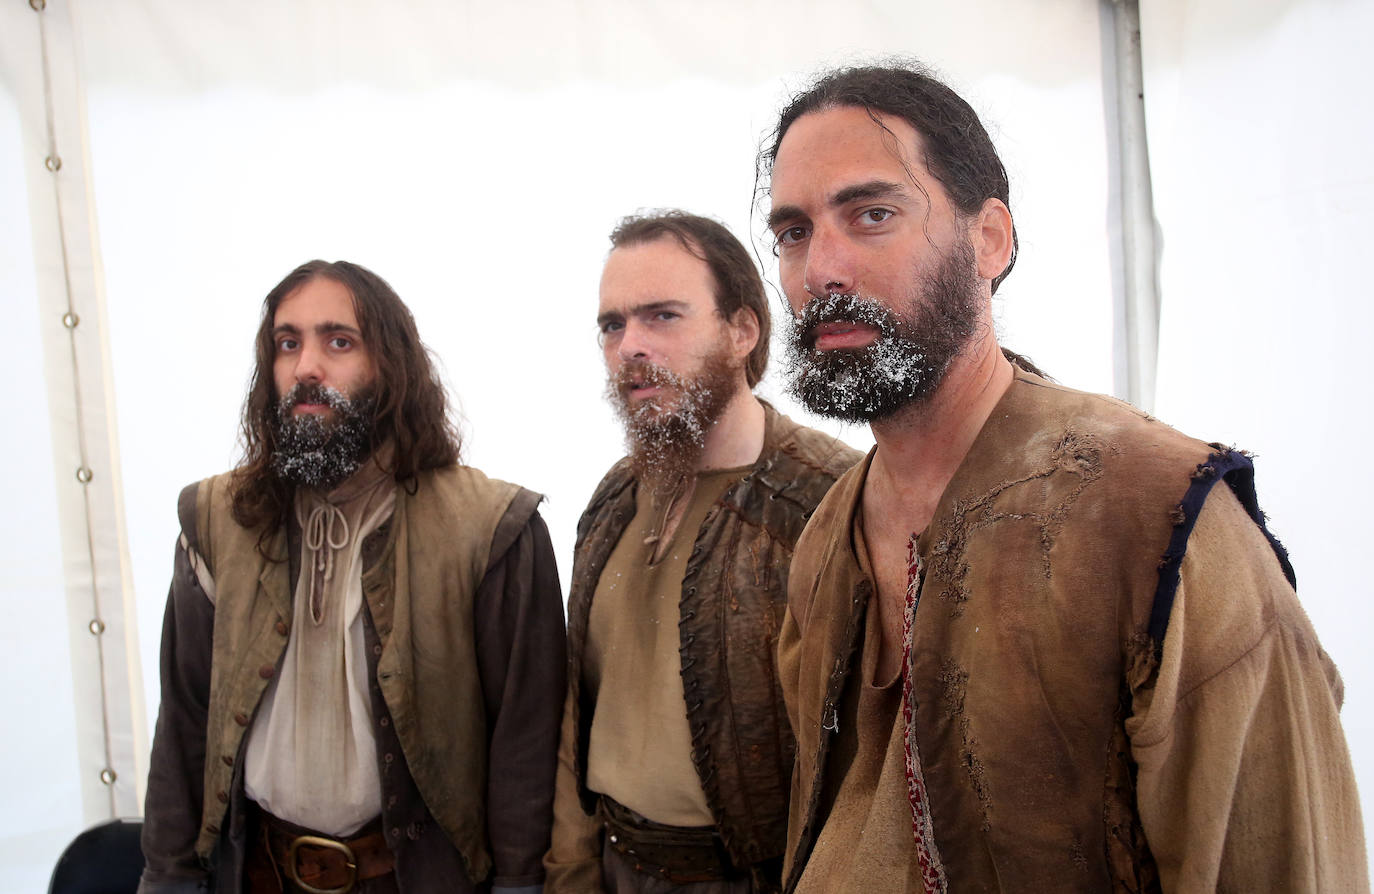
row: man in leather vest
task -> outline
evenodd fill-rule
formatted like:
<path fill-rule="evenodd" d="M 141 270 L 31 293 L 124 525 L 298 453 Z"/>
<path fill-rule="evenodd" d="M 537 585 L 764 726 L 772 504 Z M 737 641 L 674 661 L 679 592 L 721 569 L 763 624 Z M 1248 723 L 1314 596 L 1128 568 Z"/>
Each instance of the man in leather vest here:
<path fill-rule="evenodd" d="M 781 700 L 774 654 L 795 540 L 826 490 L 860 455 L 835 439 L 793 423 L 751 393 L 767 363 L 770 322 L 762 281 L 748 252 L 722 225 L 702 217 L 668 211 L 625 219 L 610 237 L 613 247 L 602 275 L 598 318 L 612 401 L 625 423 L 629 453 L 602 479 L 579 523 L 569 604 L 569 685 L 560 750 L 553 842 L 546 860 L 547 890 L 565 892 L 771 892 L 778 888 L 794 745 Z"/>
<path fill-rule="evenodd" d="M 185 488 L 178 505 L 181 527 L 164 626 L 161 660 L 162 699 L 152 752 L 143 840 L 147 864 L 139 891 L 304 892 L 539 891 L 548 839 L 565 660 L 561 597 L 548 533 L 537 511 L 540 496 L 459 464 L 459 437 L 448 416 L 446 396 L 408 310 L 385 281 L 354 263 L 313 261 L 296 269 L 267 295 L 256 343 L 257 363 L 243 415 L 244 458 L 235 470 Z"/>
<path fill-rule="evenodd" d="M 1006 173 L 978 117 L 962 98 L 918 68 L 859 67 L 829 73 L 787 105 L 762 160 L 783 290 L 795 315 L 790 356 L 792 389 L 815 412 L 871 425 L 877 447 L 830 491 L 798 544 L 778 655 L 787 707 L 798 742 L 784 878 L 793 891 L 1367 891 L 1362 819 L 1339 717 L 1341 681 L 1295 597 L 1291 565 L 1257 510 L 1250 459 L 1238 451 L 1188 438 L 1123 403 L 1057 386 L 995 341 L 990 298 L 1017 255 Z"/>

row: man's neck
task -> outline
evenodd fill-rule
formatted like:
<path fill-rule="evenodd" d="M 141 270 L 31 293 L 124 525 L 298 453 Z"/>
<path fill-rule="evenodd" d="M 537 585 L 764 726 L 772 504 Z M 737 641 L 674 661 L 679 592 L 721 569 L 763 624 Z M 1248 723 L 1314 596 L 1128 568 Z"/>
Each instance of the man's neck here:
<path fill-rule="evenodd" d="M 741 379 L 737 391 L 708 433 L 698 465 L 698 471 L 734 468 L 755 463 L 762 451 L 765 433 L 765 413 L 762 405 Z"/>
<path fill-rule="evenodd" d="M 1014 379 L 1013 369 L 1002 353 L 989 329 L 986 336 L 953 360 L 941 385 L 929 400 L 870 426 L 878 446 L 864 489 L 864 500 L 881 505 L 884 515 L 896 514 L 915 532 L 924 528 L 946 486 L 952 479 L 992 411 Z"/>

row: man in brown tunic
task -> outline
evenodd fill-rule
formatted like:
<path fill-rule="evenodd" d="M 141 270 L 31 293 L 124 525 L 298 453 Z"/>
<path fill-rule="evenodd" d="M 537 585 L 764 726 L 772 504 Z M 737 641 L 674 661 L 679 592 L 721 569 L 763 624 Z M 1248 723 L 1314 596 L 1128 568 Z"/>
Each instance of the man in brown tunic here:
<path fill-rule="evenodd" d="M 1188 438 L 1123 403 L 1057 386 L 995 341 L 990 298 L 1017 252 L 1005 171 L 975 112 L 948 88 L 918 69 L 878 66 L 829 73 L 786 107 L 764 158 L 782 286 L 793 311 L 792 388 L 814 411 L 871 425 L 877 447 L 829 492 L 798 545 L 778 655 L 785 696 L 798 743 L 784 879 L 795 891 L 1360 891 L 1369 889 L 1361 817 L 1339 716 L 1342 683 L 1296 599 L 1287 555 L 1264 528 L 1246 455 Z"/>
<path fill-rule="evenodd" d="M 164 626 L 161 662 L 162 699 L 152 751 L 143 838 L 146 866 L 139 892 L 286 892 L 538 892 L 548 840 L 564 667 L 562 608 L 556 570 L 537 494 L 462 465 L 443 390 L 408 309 L 384 280 L 354 263 L 313 261 L 298 267 L 267 295 L 257 341 L 257 366 L 244 411 L 245 460 L 233 471 L 186 487 L 177 506 L 182 528 Z"/>
<path fill-rule="evenodd" d="M 630 453 L 603 478 L 579 524 L 569 604 L 569 680 L 546 890 L 564 892 L 771 892 L 778 889 L 794 746 L 782 704 L 775 657 L 794 542 L 826 490 L 860 455 L 832 438 L 798 426 L 752 395 L 768 359 L 769 315 L 761 279 L 747 250 L 719 223 L 679 211 L 625 219 L 610 238 L 614 247 L 603 271 L 598 318 L 613 402 L 625 422 Z"/>

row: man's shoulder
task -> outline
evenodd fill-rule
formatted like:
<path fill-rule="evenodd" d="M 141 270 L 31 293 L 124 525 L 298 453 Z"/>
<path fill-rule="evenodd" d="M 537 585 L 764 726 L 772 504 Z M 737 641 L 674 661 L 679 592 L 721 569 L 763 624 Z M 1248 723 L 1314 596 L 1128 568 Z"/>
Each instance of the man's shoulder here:
<path fill-rule="evenodd" d="M 181 489 L 177 502 L 177 514 L 182 533 L 192 551 L 201 552 L 202 529 L 206 527 L 212 514 L 222 513 L 232 519 L 232 479 L 234 474 L 231 470 L 187 484 Z"/>
<path fill-rule="evenodd" d="M 1106 471 L 1135 477 L 1142 486 L 1156 481 L 1174 490 L 1188 482 L 1177 478 L 1228 449 L 1219 444 L 1206 442 L 1180 431 L 1127 402 L 1109 396 L 1075 389 L 1021 371 L 994 415 L 1003 414 L 1006 418 L 988 420 L 997 442 L 1016 441 L 1023 449 L 1008 453 L 998 444 L 980 444 L 980 453 L 990 447 L 1008 462 L 1049 461 L 1068 471 L 1079 471 L 1092 478 Z"/>
<path fill-rule="evenodd" d="M 852 522 L 869 464 L 865 455 L 858 454 L 857 459 L 844 469 L 818 503 L 798 543 L 797 551 L 799 555 L 814 559 L 827 550 L 829 542 L 848 538 Z"/>
<path fill-rule="evenodd" d="M 626 455 L 612 465 L 597 485 L 588 501 L 585 512 L 592 512 L 598 507 L 622 492 L 633 483 L 635 479 L 630 457 Z"/>
<path fill-rule="evenodd" d="M 203 482 L 211 479 L 205 479 L 185 485 L 179 493 L 177 501 L 177 517 L 183 534 L 194 541 L 197 531 L 197 524 L 196 526 L 198 498 Z"/>
<path fill-rule="evenodd" d="M 1077 389 L 1030 374 L 1019 371 L 1012 387 L 1021 390 L 1021 401 L 1035 406 L 1045 425 L 1067 427 L 1103 435 L 1149 433 L 1153 438 L 1172 443 L 1198 445 L 1204 443 L 1177 430 L 1143 410 L 1125 401 L 1108 395 Z"/>
<path fill-rule="evenodd" d="M 1013 387 L 1022 389 L 1009 403 L 1011 416 L 1030 407 L 1040 416 L 1031 435 L 1014 423 L 1005 425 L 1002 442 L 980 445 L 981 457 L 1002 456 L 1001 467 L 986 461 L 977 481 L 969 479 L 970 491 L 989 482 L 1040 480 L 1038 487 L 1023 489 L 1026 500 L 1037 501 L 1062 516 L 1075 504 L 1077 517 L 1087 526 L 1081 532 L 1102 542 L 1115 542 L 1128 551 L 1144 545 L 1163 554 L 1156 562 L 1160 575 L 1160 593 L 1167 597 L 1177 582 L 1179 568 L 1204 505 L 1236 505 L 1246 521 L 1240 526 L 1267 543 L 1290 583 L 1295 578 L 1285 550 L 1267 531 L 1254 486 L 1254 469 L 1249 453 L 1220 443 L 1202 441 L 1177 430 L 1133 406 L 1114 398 L 1075 390 L 1020 373 Z M 1006 478 L 1008 464 L 1013 472 L 1040 472 L 1021 478 Z M 1006 449 L 1008 440 L 1023 446 L 1019 452 Z M 1236 498 L 1209 499 L 1218 490 Z M 993 487 L 1009 493 L 1004 483 Z M 1167 608 L 1159 615 L 1167 620 Z"/>
<path fill-rule="evenodd" d="M 833 436 L 798 424 L 781 415 L 776 426 L 780 437 L 774 437 L 753 478 L 768 495 L 768 500 L 755 500 L 766 515 L 774 515 L 794 505 L 801 514 L 786 527 L 796 527 L 789 541 L 794 543 L 802 536 L 806 523 L 827 500 L 834 487 L 863 459 L 863 454 Z"/>
<path fill-rule="evenodd" d="M 182 488 L 178 497 L 178 515 L 184 518 L 184 507 L 189 507 L 193 510 L 199 500 L 212 500 L 220 504 L 226 504 L 232 501 L 232 482 L 234 471 L 230 470 L 191 482 Z"/>
<path fill-rule="evenodd" d="M 723 496 L 722 501 L 743 522 L 765 528 L 776 540 L 791 549 L 796 543 L 811 516 L 831 488 L 862 455 L 833 436 L 802 426 L 769 408 L 768 426 L 764 446 L 757 461 L 746 475 Z"/>
<path fill-rule="evenodd" d="M 412 499 L 423 496 L 422 500 L 435 502 L 453 511 L 469 515 L 477 508 L 498 512 L 501 517 L 517 511 L 522 517 L 518 523 L 523 524 L 536 510 L 543 498 L 541 494 L 515 483 L 492 477 L 477 468 L 456 463 L 420 471 L 409 490 Z M 400 486 L 406 488 L 404 481 Z"/>
<path fill-rule="evenodd" d="M 501 492 L 525 489 L 521 485 L 490 476 L 478 468 L 458 463 L 453 463 L 424 470 L 416 475 L 416 489 L 430 487 L 441 489 L 456 489 L 474 492 Z"/>
<path fill-rule="evenodd" d="M 771 461 L 791 464 L 799 476 L 821 476 L 833 483 L 861 459 L 863 454 L 833 435 L 801 425 L 783 414 L 775 412 L 773 436 L 765 447 Z"/>

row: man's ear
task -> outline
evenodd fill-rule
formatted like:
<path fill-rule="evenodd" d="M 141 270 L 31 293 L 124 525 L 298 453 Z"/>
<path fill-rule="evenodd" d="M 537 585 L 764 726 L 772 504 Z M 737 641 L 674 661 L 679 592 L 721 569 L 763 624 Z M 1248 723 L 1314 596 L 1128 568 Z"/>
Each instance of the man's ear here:
<path fill-rule="evenodd" d="M 987 198 L 972 222 L 969 233 L 980 277 L 990 280 L 1000 275 L 1007 267 L 1011 260 L 1013 248 L 1013 223 L 1010 211 L 1002 201 L 996 198 Z"/>
<path fill-rule="evenodd" d="M 729 321 L 735 356 L 740 359 L 747 357 L 755 348 L 761 335 L 761 329 L 757 315 L 752 309 L 742 306 L 735 310 Z"/>

